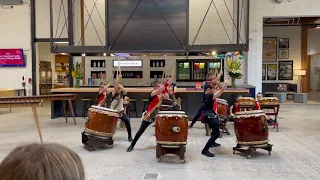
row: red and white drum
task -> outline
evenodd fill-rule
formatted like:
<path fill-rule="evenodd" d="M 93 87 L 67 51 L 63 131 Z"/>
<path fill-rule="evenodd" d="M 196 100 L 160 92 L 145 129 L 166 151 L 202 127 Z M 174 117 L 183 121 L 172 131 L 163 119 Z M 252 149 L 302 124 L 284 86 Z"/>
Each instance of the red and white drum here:
<path fill-rule="evenodd" d="M 88 119 L 85 125 L 85 127 L 84 132 L 91 135 L 105 137 L 111 137 L 114 135 L 117 124 L 117 123 L 119 116 L 118 112 L 115 110 L 110 109 L 98 106 L 91 106 L 88 110 Z"/>
<path fill-rule="evenodd" d="M 234 121 L 234 126 L 237 139 L 237 144 L 242 145 L 254 146 L 255 145 L 263 145 L 268 144 L 269 139 L 268 138 L 268 126 L 267 119 L 265 113 L 261 110 L 254 110 L 252 111 L 246 111 L 238 112 L 235 114 Z"/>
<path fill-rule="evenodd" d="M 220 116 L 224 118 L 225 117 L 227 117 L 228 111 L 228 102 L 226 100 L 218 98 L 216 98 L 217 102 L 217 112 Z"/>
<path fill-rule="evenodd" d="M 187 143 L 188 131 L 188 116 L 182 111 L 159 111 L 158 115 L 156 117 L 156 138 L 157 144 L 185 144 Z"/>

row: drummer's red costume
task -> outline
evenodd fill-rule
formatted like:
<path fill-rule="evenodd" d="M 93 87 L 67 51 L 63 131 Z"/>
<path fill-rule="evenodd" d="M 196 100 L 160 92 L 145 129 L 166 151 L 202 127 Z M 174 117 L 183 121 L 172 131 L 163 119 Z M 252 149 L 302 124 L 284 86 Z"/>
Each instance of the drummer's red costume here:
<path fill-rule="evenodd" d="M 149 125 L 153 123 L 155 120 L 155 118 L 159 111 L 160 106 L 162 102 L 162 98 L 168 98 L 168 87 L 171 83 L 171 79 L 170 81 L 168 81 L 163 85 L 155 85 L 154 90 L 150 95 L 147 109 L 142 118 L 142 122 L 140 127 L 133 140 L 130 146 L 128 147 L 127 152 L 131 152 L 140 137 Z"/>
<path fill-rule="evenodd" d="M 110 82 L 108 85 L 103 85 L 103 83 L 99 90 L 98 95 L 98 106 L 107 107 L 107 93 L 108 93 L 107 91 L 110 86 Z"/>

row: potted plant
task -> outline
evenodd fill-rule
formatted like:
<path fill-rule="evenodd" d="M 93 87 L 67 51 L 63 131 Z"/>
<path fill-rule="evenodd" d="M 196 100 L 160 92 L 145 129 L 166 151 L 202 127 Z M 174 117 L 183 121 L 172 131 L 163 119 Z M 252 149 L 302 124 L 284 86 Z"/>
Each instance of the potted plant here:
<path fill-rule="evenodd" d="M 236 82 L 235 84 L 236 79 L 240 79 L 244 76 L 242 74 L 241 63 L 242 65 L 240 58 L 235 59 L 233 58 L 227 57 L 227 67 L 228 65 L 227 70 L 229 75 L 230 75 L 232 82 L 231 86 L 232 88 L 236 88 Z"/>
<path fill-rule="evenodd" d="M 82 67 L 81 63 L 77 62 L 75 66 L 73 68 L 72 75 L 73 79 L 74 77 L 76 81 L 75 84 L 75 88 L 79 88 L 80 86 L 80 80 L 82 80 L 83 76 Z"/>

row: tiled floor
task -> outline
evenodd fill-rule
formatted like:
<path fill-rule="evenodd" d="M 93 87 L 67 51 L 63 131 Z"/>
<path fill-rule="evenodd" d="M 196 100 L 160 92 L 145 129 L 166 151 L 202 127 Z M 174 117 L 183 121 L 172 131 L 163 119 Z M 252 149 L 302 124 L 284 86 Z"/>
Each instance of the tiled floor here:
<path fill-rule="evenodd" d="M 81 132 L 84 126 L 84 122 L 83 118 L 77 118 L 78 125 L 74 126 L 70 117 L 68 125 L 63 118 L 53 120 L 49 119 L 50 115 L 50 108 L 46 107 L 39 109 L 39 114 L 41 122 L 42 130 L 45 142 L 53 142 L 62 144 L 68 146 L 80 155 L 84 163 L 88 180 L 125 180 L 129 178 L 132 180 L 141 180 L 145 173 L 153 173 L 158 172 L 163 180 L 174 180 L 178 179 L 185 180 L 211 180 L 215 179 L 260 180 L 278 180 L 282 179 L 287 180 L 315 180 L 320 179 L 320 104 L 314 104 L 299 105 L 295 104 L 288 104 L 286 105 L 281 105 L 280 114 L 280 131 L 276 132 L 271 128 L 269 136 L 272 144 L 274 145 L 272 155 L 269 157 L 267 152 L 259 150 L 253 155 L 252 159 L 247 159 L 239 154 L 233 155 L 232 148 L 235 144 L 235 138 L 233 130 L 233 124 L 229 122 L 228 126 L 232 134 L 229 136 L 226 135 L 217 141 L 223 146 L 210 150 L 216 154 L 216 158 L 208 158 L 201 155 L 200 152 L 208 138 L 204 136 L 205 132 L 203 125 L 199 122 L 189 132 L 185 164 L 180 163 L 179 158 L 171 156 L 164 158 L 162 163 L 158 163 L 155 154 L 155 145 L 154 128 L 150 127 L 142 136 L 133 152 L 129 153 L 125 151 L 129 145 L 125 129 L 119 129 L 115 135 L 115 143 L 113 149 L 108 149 L 91 152 L 86 151 L 81 143 Z M 14 147 L 21 144 L 39 141 L 31 110 L 25 109 L 13 109 L 12 114 L 6 109 L 0 109 L 0 160 L 2 160 L 10 151 Z M 131 119 L 133 132 L 135 134 L 140 124 L 140 119 Z"/>

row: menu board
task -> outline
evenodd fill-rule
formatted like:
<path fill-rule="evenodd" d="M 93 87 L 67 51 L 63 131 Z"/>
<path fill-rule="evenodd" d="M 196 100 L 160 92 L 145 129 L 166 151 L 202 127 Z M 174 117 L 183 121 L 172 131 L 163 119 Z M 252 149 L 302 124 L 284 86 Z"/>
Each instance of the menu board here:
<path fill-rule="evenodd" d="M 191 71 L 190 62 L 177 62 L 177 80 L 190 80 L 190 79 L 191 75 L 190 77 Z"/>

